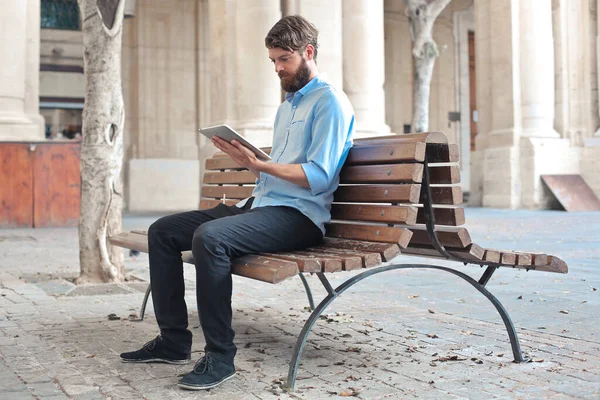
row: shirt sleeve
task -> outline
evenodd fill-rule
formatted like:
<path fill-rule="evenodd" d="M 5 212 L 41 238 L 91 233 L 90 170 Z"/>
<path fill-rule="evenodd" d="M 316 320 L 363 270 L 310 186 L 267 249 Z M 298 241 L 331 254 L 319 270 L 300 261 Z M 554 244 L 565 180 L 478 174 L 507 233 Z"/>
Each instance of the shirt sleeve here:
<path fill-rule="evenodd" d="M 354 116 L 349 105 L 345 107 L 334 93 L 329 92 L 316 103 L 315 115 L 311 135 L 311 141 L 307 153 L 307 162 L 301 164 L 308 181 L 312 195 L 318 195 L 326 191 L 336 178 L 347 155 L 351 145 L 350 136 L 354 122 Z"/>

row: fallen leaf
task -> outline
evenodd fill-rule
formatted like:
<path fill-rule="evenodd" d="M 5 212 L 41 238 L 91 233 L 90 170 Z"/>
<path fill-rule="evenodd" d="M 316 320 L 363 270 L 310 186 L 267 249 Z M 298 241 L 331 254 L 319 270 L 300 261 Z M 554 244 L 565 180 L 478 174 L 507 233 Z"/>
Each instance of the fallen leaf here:
<path fill-rule="evenodd" d="M 420 296 L 418 295 L 409 295 L 408 298 L 410 299 L 417 298 Z"/>
<path fill-rule="evenodd" d="M 582 302 L 581 300 L 581 304 L 583 304 L 587 303 L 587 300 L 583 300 Z"/>
<path fill-rule="evenodd" d="M 428 312 L 432 314 L 436 313 L 435 312 L 434 310 L 430 309 L 428 309 Z"/>
<path fill-rule="evenodd" d="M 534 359 L 533 362 L 535 362 L 540 363 L 545 361 L 542 359 Z"/>
<path fill-rule="evenodd" d="M 349 376 L 344 379 L 345 382 L 354 381 L 356 381 L 360 378 L 357 378 L 352 375 Z"/>
<path fill-rule="evenodd" d="M 339 392 L 339 396 L 346 397 L 350 397 L 359 396 L 357 395 L 361 392 L 359 390 L 352 388 L 345 390 L 340 393 Z"/>
<path fill-rule="evenodd" d="M 597 291 L 597 288 L 593 287 L 592 286 L 591 291 Z"/>
<path fill-rule="evenodd" d="M 440 338 L 435 334 L 428 334 L 426 335 L 430 338 Z"/>
<path fill-rule="evenodd" d="M 477 358 L 473 357 L 472 359 L 471 357 L 471 361 L 473 361 L 477 364 L 483 364 L 483 361 Z"/>
<path fill-rule="evenodd" d="M 452 356 L 448 356 L 440 357 L 432 361 L 438 361 L 442 362 L 451 361 L 463 361 L 467 359 L 465 358 L 460 358 L 456 355 L 450 355 Z"/>
<path fill-rule="evenodd" d="M 523 296 L 521 295 L 516 298 L 518 299 L 523 299 Z"/>
<path fill-rule="evenodd" d="M 86 357 L 87 358 L 93 358 L 97 355 L 95 354 L 93 354 Z"/>
<path fill-rule="evenodd" d="M 504 353 L 501 353 L 497 354 L 497 357 L 503 357 L 504 355 Z"/>
<path fill-rule="evenodd" d="M 560 310 L 560 313 L 563 314 L 569 314 L 569 311 L 565 310 Z"/>
<path fill-rule="evenodd" d="M 361 351 L 361 349 L 357 347 L 349 347 L 344 351 L 349 352 L 353 352 L 360 353 Z"/>
<path fill-rule="evenodd" d="M 108 315 L 108 320 L 120 320 L 120 316 L 119 318 L 116 314 L 112 313 Z"/>

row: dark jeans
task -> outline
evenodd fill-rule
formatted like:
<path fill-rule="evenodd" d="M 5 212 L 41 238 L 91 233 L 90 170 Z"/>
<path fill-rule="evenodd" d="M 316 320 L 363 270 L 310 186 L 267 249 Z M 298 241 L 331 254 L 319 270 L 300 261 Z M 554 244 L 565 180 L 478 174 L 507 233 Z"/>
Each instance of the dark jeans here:
<path fill-rule="evenodd" d="M 192 249 L 195 258 L 196 274 L 196 295 L 201 324 L 206 342 L 205 350 L 222 361 L 232 363 L 236 350 L 233 340 L 231 297 L 232 293 L 231 259 L 251 253 L 293 251 L 321 243 L 322 234 L 319 228 L 307 217 L 297 210 L 289 207 L 260 207 L 249 209 L 250 203 L 243 208 L 221 204 L 208 210 L 186 212 L 163 217 L 151 225 L 148 232 L 150 275 L 155 315 L 163 338 L 176 353 L 189 356 L 193 337 L 188 329 L 188 315 L 184 295 L 183 265 L 180 252 Z"/>

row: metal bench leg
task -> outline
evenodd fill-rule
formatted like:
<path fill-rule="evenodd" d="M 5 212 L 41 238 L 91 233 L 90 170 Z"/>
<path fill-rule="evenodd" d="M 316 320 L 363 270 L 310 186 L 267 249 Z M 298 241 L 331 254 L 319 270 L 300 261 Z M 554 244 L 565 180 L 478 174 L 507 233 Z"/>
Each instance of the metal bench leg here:
<path fill-rule="evenodd" d="M 299 277 L 300 277 L 304 286 L 308 299 L 309 304 L 311 311 L 314 311 L 315 307 L 313 298 L 311 290 L 309 285 L 303 273 L 299 273 Z"/>
<path fill-rule="evenodd" d="M 140 321 L 143 321 L 145 313 L 145 310 L 147 305 L 148 299 L 151 293 L 151 284 L 149 284 L 146 290 L 145 294 L 140 311 Z"/>
<path fill-rule="evenodd" d="M 294 388 L 295 382 L 302 352 L 305 346 L 307 338 L 313 326 L 323 312 L 339 295 L 352 286 L 362 280 L 372 275 L 391 270 L 402 269 L 432 269 L 439 270 L 451 273 L 461 278 L 473 286 L 489 300 L 494 306 L 500 315 L 503 321 L 508 334 L 512 349 L 515 362 L 522 362 L 526 361 L 523 357 L 515 328 L 508 314 L 498 299 L 492 294 L 481 284 L 469 276 L 459 271 L 446 267 L 418 264 L 405 264 L 401 265 L 389 265 L 377 268 L 370 269 L 352 277 L 344 282 L 334 290 L 323 273 L 316 273 L 327 291 L 329 293 L 313 311 L 305 323 L 297 339 L 288 371 L 288 376 L 284 388 L 291 392 Z"/>

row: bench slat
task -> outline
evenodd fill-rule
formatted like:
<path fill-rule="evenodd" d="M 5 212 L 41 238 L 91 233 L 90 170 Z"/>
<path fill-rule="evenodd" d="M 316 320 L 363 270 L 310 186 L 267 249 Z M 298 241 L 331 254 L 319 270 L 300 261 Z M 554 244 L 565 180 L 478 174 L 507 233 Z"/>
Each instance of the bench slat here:
<path fill-rule="evenodd" d="M 379 253 L 383 261 L 387 262 L 400 254 L 400 248 L 395 244 L 353 240 L 324 237 L 324 243 L 320 246 L 329 247 L 336 249 L 349 249 L 358 251 L 373 252 Z"/>
<path fill-rule="evenodd" d="M 340 174 L 340 183 L 346 184 L 353 183 L 420 183 L 422 179 L 423 168 L 423 164 L 384 164 L 386 165 L 363 166 L 356 166 L 344 167 Z"/>
<path fill-rule="evenodd" d="M 397 223 L 407 224 L 411 225 L 415 223 L 417 218 L 417 208 L 412 206 L 398 206 L 359 204 L 332 204 L 331 215 L 332 219 L 341 220 L 367 221 L 372 222 Z"/>
<path fill-rule="evenodd" d="M 450 205 L 463 203 L 463 196 L 462 189 L 458 186 L 448 186 L 444 187 L 431 187 L 432 201 L 433 204 L 448 204 Z M 422 197 L 420 197 L 418 203 L 423 203 L 424 201 Z"/>
<path fill-rule="evenodd" d="M 483 257 L 485 250 L 476 244 L 472 243 L 466 247 L 457 249 L 456 248 L 446 247 L 446 249 L 449 253 L 461 258 L 472 261 L 481 261 Z M 445 259 L 434 247 L 423 245 L 412 245 L 405 249 L 401 250 L 401 253 L 410 255 L 421 256 Z"/>
<path fill-rule="evenodd" d="M 405 228 L 397 227 L 391 227 L 375 225 L 328 223 L 326 227 L 327 236 L 344 239 L 363 240 L 377 242 L 393 243 L 398 244 L 401 248 L 405 248 L 408 244 L 412 235 L 411 231 Z"/>
<path fill-rule="evenodd" d="M 463 208 L 445 208 L 435 207 L 433 208 L 435 223 L 437 225 L 444 225 L 457 226 L 465 224 L 465 216 Z M 416 223 L 421 224 L 425 224 L 425 212 L 424 208 L 420 207 L 417 214 Z"/>
<path fill-rule="evenodd" d="M 362 267 L 365 268 L 373 267 L 382 263 L 382 258 L 380 254 L 371 252 L 370 253 L 347 249 L 337 249 L 321 245 L 323 246 L 308 248 L 307 251 L 315 251 L 322 252 L 328 254 L 332 254 L 346 256 L 348 255 L 353 256 L 357 256 L 361 258 L 362 262 Z"/>
<path fill-rule="evenodd" d="M 294 254 L 284 253 L 262 253 L 259 255 L 275 259 L 280 259 L 288 261 L 293 261 L 298 265 L 299 271 L 304 273 L 317 272 L 322 272 L 322 267 L 321 263 L 317 260 L 313 258 Z"/>
<path fill-rule="evenodd" d="M 250 171 L 245 170 L 243 171 L 211 172 L 205 172 L 203 179 L 203 183 L 210 184 L 255 184 L 256 180 L 256 176 Z"/>
<path fill-rule="evenodd" d="M 362 261 L 360 257 L 355 255 L 345 255 L 343 256 L 323 251 L 314 251 L 300 250 L 293 253 L 306 256 L 307 255 L 312 255 L 324 259 L 336 260 L 340 260 L 342 264 L 342 270 L 346 271 L 359 269 L 362 268 Z"/>
<path fill-rule="evenodd" d="M 423 162 L 425 158 L 426 144 L 421 142 L 420 143 L 400 144 L 380 144 L 374 145 L 356 146 L 351 149 L 345 162 L 345 165 L 389 164 L 404 162 Z"/>
<path fill-rule="evenodd" d="M 334 194 L 334 202 L 373 202 L 396 203 L 418 203 L 420 194 L 421 184 L 402 184 L 390 185 L 383 184 L 381 185 L 340 185 Z"/>
<path fill-rule="evenodd" d="M 460 171 L 459 167 L 455 166 L 429 166 L 430 178 L 430 184 L 455 184 L 460 183 Z"/>
<path fill-rule="evenodd" d="M 459 162 L 459 150 L 458 145 L 454 144 L 443 144 L 431 143 L 426 145 L 426 152 L 428 163 L 436 163 L 455 162 Z"/>
<path fill-rule="evenodd" d="M 209 209 L 217 206 L 217 205 L 222 203 L 222 200 L 208 199 L 201 199 L 199 207 L 200 211 L 201 210 Z M 240 200 L 236 199 L 226 199 L 224 203 L 225 204 L 229 206 L 232 206 L 237 204 Z"/>
<path fill-rule="evenodd" d="M 374 137 L 362 138 L 354 139 L 355 145 L 364 145 L 376 143 L 382 143 L 388 141 L 392 143 L 413 143 L 417 142 L 432 143 L 448 143 L 447 137 L 441 132 L 434 131 L 432 132 L 428 132 L 405 134 L 396 134 Z"/>
<path fill-rule="evenodd" d="M 232 273 L 238 275 L 269 283 L 278 283 L 299 273 L 299 269 L 296 262 L 255 255 L 251 255 L 238 258 L 232 260 Z M 109 240 L 113 245 L 148 253 L 147 235 L 139 233 L 128 232 L 124 232 L 110 237 Z M 186 251 L 182 253 L 182 261 L 189 263 L 193 263 L 192 251 Z"/>
<path fill-rule="evenodd" d="M 201 191 L 201 196 L 203 197 L 219 199 L 223 198 L 223 194 L 227 199 L 238 199 L 240 200 L 251 196 L 254 186 L 215 186 L 203 185 Z"/>
<path fill-rule="evenodd" d="M 289 252 L 285 254 L 300 256 L 315 259 L 321 266 L 322 272 L 335 272 L 342 271 L 343 267 L 341 258 L 337 258 L 320 256 L 310 253 L 294 251 L 295 252 Z"/>
<path fill-rule="evenodd" d="M 466 228 L 452 228 L 438 227 L 436 226 L 435 231 L 439 240 L 443 246 L 458 248 L 464 248 L 473 242 Z M 432 245 L 431 239 L 425 227 L 421 226 L 408 227 L 413 234 L 409 245 L 411 248 L 414 244 L 419 245 Z"/>

